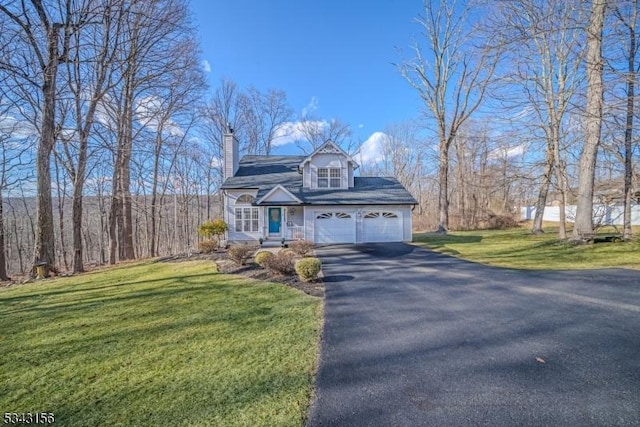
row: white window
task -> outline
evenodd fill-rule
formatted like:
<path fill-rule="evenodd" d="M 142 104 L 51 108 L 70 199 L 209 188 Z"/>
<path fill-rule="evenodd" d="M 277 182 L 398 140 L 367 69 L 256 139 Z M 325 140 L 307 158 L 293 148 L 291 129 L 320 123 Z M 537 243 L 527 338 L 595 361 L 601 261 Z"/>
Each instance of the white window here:
<path fill-rule="evenodd" d="M 244 194 L 239 196 L 238 197 L 236 200 L 236 204 L 252 204 L 254 201 L 255 203 L 255 197 L 252 196 L 248 194 Z"/>
<path fill-rule="evenodd" d="M 319 168 L 317 171 L 317 184 L 318 188 L 341 188 L 341 168 Z"/>
<path fill-rule="evenodd" d="M 258 232 L 258 207 L 235 207 L 235 232 Z"/>
<path fill-rule="evenodd" d="M 259 224 L 259 216 L 258 209 L 260 208 L 249 206 L 255 201 L 255 197 L 247 194 L 239 196 L 236 200 L 236 205 L 248 205 L 235 208 L 235 232 L 257 232 Z"/>
<path fill-rule="evenodd" d="M 328 169 L 324 168 L 320 168 L 317 172 L 318 176 L 317 183 L 318 188 L 328 188 L 329 186 L 328 173 Z"/>
<path fill-rule="evenodd" d="M 333 168 L 329 170 L 330 172 L 330 187 L 333 188 L 340 188 L 341 186 L 341 169 L 337 168 Z"/>

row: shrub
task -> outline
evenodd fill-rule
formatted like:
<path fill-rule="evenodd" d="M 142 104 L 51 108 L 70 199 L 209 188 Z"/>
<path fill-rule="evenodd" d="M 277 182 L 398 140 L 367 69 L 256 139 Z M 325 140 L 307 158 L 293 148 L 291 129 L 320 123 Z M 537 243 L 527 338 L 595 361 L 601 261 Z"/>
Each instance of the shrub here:
<path fill-rule="evenodd" d="M 220 244 L 216 241 L 212 240 L 208 240 L 201 242 L 198 244 L 198 248 L 201 253 L 205 253 L 206 254 L 214 252 L 218 249 L 219 245 Z"/>
<path fill-rule="evenodd" d="M 271 252 L 267 251 L 258 251 L 254 257 L 255 263 L 264 268 L 266 268 L 267 263 L 269 258 L 273 257 L 275 255 Z"/>
<path fill-rule="evenodd" d="M 291 248 L 283 248 L 281 249 L 280 249 L 278 253 L 281 254 L 286 254 L 291 257 L 292 257 L 295 255 Z"/>
<path fill-rule="evenodd" d="M 200 235 L 207 237 L 212 237 L 216 241 L 219 247 L 220 237 L 228 230 L 228 226 L 224 220 L 220 218 L 215 219 L 206 221 L 201 224 L 198 230 Z"/>
<path fill-rule="evenodd" d="M 499 215 L 490 213 L 488 217 L 488 229 L 497 229 L 501 230 L 505 229 L 518 227 L 519 223 L 512 216 L 506 215 Z"/>
<path fill-rule="evenodd" d="M 302 257 L 306 256 L 308 254 L 312 251 L 313 247 L 314 246 L 312 242 L 305 240 L 292 241 L 289 246 L 292 251 L 298 255 Z"/>
<path fill-rule="evenodd" d="M 228 251 L 228 257 L 235 263 L 239 265 L 245 265 L 247 261 L 251 255 L 253 248 L 245 244 L 246 245 L 240 245 L 232 246 Z"/>
<path fill-rule="evenodd" d="M 303 281 L 309 281 L 317 279 L 319 273 L 321 269 L 321 262 L 318 258 L 312 257 L 309 257 L 298 260 L 295 265 L 295 271 Z"/>
<path fill-rule="evenodd" d="M 293 252 L 280 251 L 280 252 L 272 256 L 267 258 L 265 264 L 268 269 L 275 272 L 285 275 L 290 275 L 294 273 Z"/>

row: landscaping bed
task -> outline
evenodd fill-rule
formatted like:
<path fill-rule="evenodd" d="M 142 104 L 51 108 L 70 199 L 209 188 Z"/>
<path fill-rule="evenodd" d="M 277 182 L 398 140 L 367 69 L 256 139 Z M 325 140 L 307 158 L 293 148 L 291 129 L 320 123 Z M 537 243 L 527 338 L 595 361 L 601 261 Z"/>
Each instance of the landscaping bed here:
<path fill-rule="evenodd" d="M 220 249 L 207 253 L 201 253 L 185 254 L 163 257 L 156 260 L 159 262 L 180 262 L 186 260 L 209 260 L 214 262 L 220 272 L 228 274 L 238 274 L 250 278 L 269 282 L 280 283 L 302 291 L 310 296 L 320 297 L 324 297 L 324 286 L 321 275 L 316 279 L 308 281 L 301 280 L 299 276 L 294 272 L 290 274 L 284 274 L 262 267 L 255 262 L 254 257 L 257 252 L 264 251 L 270 251 L 275 254 L 287 249 L 281 249 L 275 248 L 265 249 L 258 247 L 252 247 L 246 260 L 244 266 L 230 259 L 230 254 L 228 249 Z M 300 255 L 293 255 L 294 262 L 302 258 Z"/>
<path fill-rule="evenodd" d="M 271 282 L 280 283 L 298 289 L 311 296 L 320 297 L 324 297 L 324 285 L 321 278 L 310 282 L 301 281 L 297 275 L 285 275 L 274 273 L 261 267 L 252 261 L 243 266 L 239 266 L 231 261 L 225 259 L 221 259 L 215 262 L 221 272 L 231 274 L 238 274 L 255 279 Z"/>

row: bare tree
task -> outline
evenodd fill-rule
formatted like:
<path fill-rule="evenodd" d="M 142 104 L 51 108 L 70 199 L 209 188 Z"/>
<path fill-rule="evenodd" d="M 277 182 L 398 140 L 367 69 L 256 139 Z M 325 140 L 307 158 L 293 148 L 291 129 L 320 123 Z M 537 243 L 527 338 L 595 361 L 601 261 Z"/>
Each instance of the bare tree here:
<path fill-rule="evenodd" d="M 277 132 L 283 125 L 291 119 L 293 113 L 287 102 L 286 93 L 281 90 L 270 90 L 265 93 L 261 92 L 255 88 L 250 87 L 244 96 L 245 104 L 243 131 L 246 139 L 246 144 L 245 149 L 248 154 L 258 154 L 267 155 L 271 154 L 276 138 L 281 135 Z"/>
<path fill-rule="evenodd" d="M 631 215 L 631 211 L 633 187 L 633 165 L 632 161 L 633 153 L 633 128 L 635 113 L 635 84 L 637 76 L 637 71 L 636 64 L 638 52 L 638 43 L 636 31 L 636 25 L 639 17 L 638 8 L 638 0 L 631 0 L 624 8 L 614 4 L 613 11 L 620 24 L 626 34 L 626 45 L 625 54 L 627 62 L 627 67 L 625 75 L 626 85 L 626 105 L 624 133 L 624 152 L 623 156 L 624 170 L 624 204 L 623 235 L 626 240 L 632 238 Z"/>
<path fill-rule="evenodd" d="M 606 0 L 592 0 L 591 9 L 591 14 L 587 31 L 587 51 L 586 55 L 587 77 L 587 92 L 585 126 L 585 140 L 580 157 L 578 192 L 575 225 L 573 231 L 572 238 L 579 239 L 585 234 L 593 234 L 593 204 L 594 182 L 597 153 L 600 142 L 603 112 L 603 71 L 602 40 L 604 24 Z"/>
<path fill-rule="evenodd" d="M 229 125 L 237 135 L 242 134 L 245 121 L 245 112 L 246 102 L 243 94 L 234 81 L 228 78 L 222 78 L 211 97 L 204 108 L 201 128 L 210 149 L 212 157 L 212 163 L 217 167 L 219 180 L 222 180 L 222 169 L 224 149 L 222 137 Z"/>
<path fill-rule="evenodd" d="M 9 189 L 25 179 L 25 166 L 30 166 L 31 154 L 33 149 L 32 136 L 28 135 L 17 136 L 21 133 L 19 122 L 10 116 L 11 105 L 0 90 L 0 280 L 9 280 L 7 255 L 8 249 L 8 243 L 6 237 L 6 231 L 9 227 L 5 220 L 4 203 L 4 195 Z"/>
<path fill-rule="evenodd" d="M 310 153 L 329 140 L 342 147 L 345 151 L 350 152 L 353 147 L 349 146 L 350 140 L 352 133 L 350 125 L 338 119 L 322 120 L 313 116 L 312 114 L 307 114 L 302 117 L 298 124 L 302 138 L 296 142 L 297 146 L 305 153 Z"/>
<path fill-rule="evenodd" d="M 200 121 L 201 131 L 206 141 L 208 164 L 207 178 L 209 182 L 206 201 L 207 209 L 207 218 L 211 218 L 211 193 L 222 184 L 224 158 L 223 135 L 229 125 L 237 136 L 242 139 L 245 120 L 246 108 L 246 101 L 244 95 L 233 80 L 226 78 L 222 78 L 218 86 L 204 108 L 202 120 Z M 218 206 L 222 207 L 222 193 L 218 191 Z M 221 211 L 215 215 L 222 215 Z"/>
<path fill-rule="evenodd" d="M 567 113 L 572 104 L 572 99 L 582 83 L 583 75 L 580 71 L 583 55 L 581 45 L 583 36 L 578 24 L 581 19 L 581 5 L 572 1 L 542 0 L 525 0 L 516 2 L 502 2 L 490 29 L 501 36 L 501 42 L 507 49 L 510 66 L 501 78 L 508 83 L 505 88 L 510 98 L 514 87 L 520 88 L 525 98 L 524 108 L 534 113 L 537 119 L 537 126 L 544 135 L 546 154 L 537 200 L 532 233 L 542 233 L 542 218 L 553 173 L 556 177 L 556 184 L 560 198 L 560 217 L 559 238 L 566 239 L 565 218 L 565 209 L 567 188 L 566 161 L 562 155 L 564 129 Z M 524 106 L 516 103 L 519 109 Z"/>
<path fill-rule="evenodd" d="M 116 60 L 119 47 L 119 31 L 123 23 L 124 12 L 121 0 L 104 0 L 100 3 L 89 2 L 77 5 L 78 9 L 75 11 L 83 25 L 75 31 L 70 41 L 69 56 L 71 60 L 67 62 L 64 75 L 67 80 L 64 87 L 71 92 L 72 102 L 69 127 L 63 128 L 64 134 L 58 139 L 62 142 L 61 155 L 64 159 L 64 163 L 73 185 L 72 210 L 73 254 L 73 272 L 84 272 L 83 257 L 82 223 L 83 215 L 83 196 L 89 156 L 89 141 L 91 137 L 97 109 L 106 93 L 119 83 L 118 78 L 111 78 L 118 65 Z"/>
<path fill-rule="evenodd" d="M 387 125 L 383 132 L 378 133 L 381 144 L 381 159 L 373 164 L 361 164 L 361 175 L 372 175 L 393 176 L 406 188 L 413 194 L 417 196 L 418 190 L 418 184 L 422 170 L 424 144 L 419 137 L 419 127 L 416 121 L 406 121 Z M 368 161 L 362 151 L 354 155 L 356 161 L 364 160 Z M 360 149 L 364 149 L 361 144 Z"/>
<path fill-rule="evenodd" d="M 16 88 L 14 92 L 18 97 L 19 92 L 32 94 L 31 101 L 38 99 L 38 107 L 42 113 L 39 122 L 40 137 L 38 142 L 36 160 L 37 182 L 36 217 L 36 238 L 34 248 L 34 263 L 42 261 L 53 267 L 55 261 L 55 247 L 51 187 L 50 160 L 56 137 L 56 126 L 57 78 L 59 65 L 68 60 L 69 46 L 72 35 L 79 24 L 73 13 L 72 0 L 67 0 L 56 3 L 45 3 L 41 0 L 15 1 L 0 3 L 0 12 L 8 22 L 3 27 L 3 43 L 20 43 L 21 55 L 5 57 L 0 65 L 3 72 L 12 74 L 21 85 L 29 86 L 31 91 Z"/>
<path fill-rule="evenodd" d="M 449 151 L 460 127 L 480 106 L 497 65 L 497 55 L 491 54 L 489 49 L 472 46 L 472 35 L 475 31 L 469 23 L 469 15 L 470 7 L 466 2 L 432 1 L 425 0 L 423 4 L 423 14 L 414 20 L 420 25 L 427 43 L 424 49 L 417 41 L 412 47 L 414 58 L 399 65 L 400 73 L 419 94 L 425 104 L 425 119 L 434 121 L 434 126 L 439 142 L 439 190 L 438 205 L 439 217 L 438 232 L 447 233 L 449 225 Z"/>
<path fill-rule="evenodd" d="M 185 57 L 178 55 L 167 55 L 168 52 L 186 47 L 180 43 L 192 38 L 193 30 L 188 21 L 188 11 L 184 0 L 155 0 L 146 2 L 134 2 L 128 6 L 121 38 L 122 83 L 115 89 L 109 93 L 106 110 L 110 111 L 116 122 L 117 145 L 114 151 L 113 187 L 109 225 L 110 247 L 109 261 L 114 264 L 117 259 L 131 259 L 135 257 L 133 203 L 131 188 L 131 161 L 134 149 L 135 136 L 141 131 L 142 124 L 138 122 L 138 116 L 154 91 L 154 87 L 163 81 L 174 70 L 183 66 L 181 62 Z"/>

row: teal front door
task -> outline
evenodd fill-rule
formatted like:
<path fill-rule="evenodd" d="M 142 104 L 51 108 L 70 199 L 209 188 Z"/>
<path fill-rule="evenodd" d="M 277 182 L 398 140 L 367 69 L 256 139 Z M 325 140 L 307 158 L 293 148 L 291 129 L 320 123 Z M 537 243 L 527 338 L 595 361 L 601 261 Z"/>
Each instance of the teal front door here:
<path fill-rule="evenodd" d="M 281 208 L 268 208 L 268 214 L 269 222 L 268 220 L 269 233 L 272 235 L 279 235 L 281 230 L 282 215 L 281 214 Z"/>

